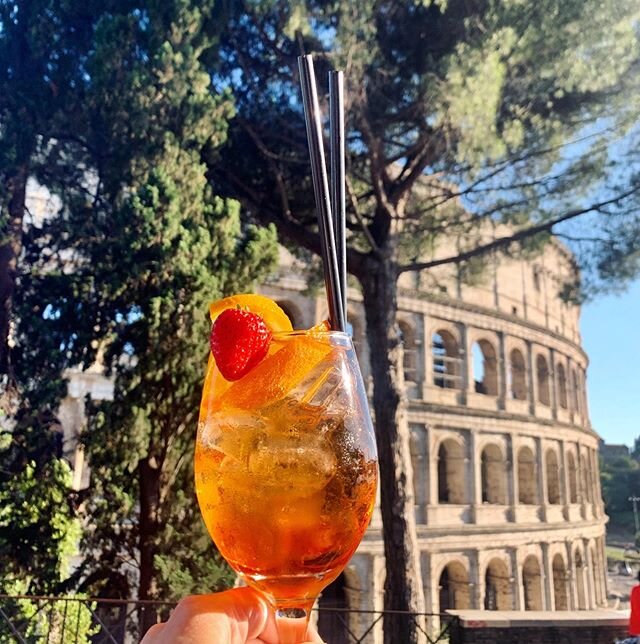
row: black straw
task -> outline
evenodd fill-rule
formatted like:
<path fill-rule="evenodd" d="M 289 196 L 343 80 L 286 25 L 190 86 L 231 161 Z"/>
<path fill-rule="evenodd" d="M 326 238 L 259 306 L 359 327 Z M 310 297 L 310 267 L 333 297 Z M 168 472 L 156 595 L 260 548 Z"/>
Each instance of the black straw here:
<path fill-rule="evenodd" d="M 340 286 L 345 323 L 347 322 L 347 274 L 346 251 L 346 212 L 345 189 L 345 132 L 344 109 L 344 75 L 342 71 L 329 71 L 330 138 L 331 197 L 331 201 Z"/>
<path fill-rule="evenodd" d="M 340 281 L 328 182 L 325 160 L 322 129 L 312 56 L 306 55 L 298 58 L 300 76 L 313 182 L 321 241 L 325 284 L 329 308 L 329 321 L 333 330 L 346 332 L 346 325 Z"/>

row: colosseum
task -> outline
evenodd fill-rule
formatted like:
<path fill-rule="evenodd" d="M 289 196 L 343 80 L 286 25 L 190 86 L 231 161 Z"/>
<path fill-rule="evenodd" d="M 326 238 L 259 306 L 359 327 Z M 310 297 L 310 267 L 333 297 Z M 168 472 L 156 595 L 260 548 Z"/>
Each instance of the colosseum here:
<path fill-rule="evenodd" d="M 589 421 L 585 382 L 588 359 L 580 344 L 579 307 L 564 302 L 558 295 L 563 279 L 571 269 L 571 255 L 555 240 L 533 259 L 497 261 L 474 286 L 463 285 L 448 268 L 426 286 L 423 276 L 405 274 L 401 281 L 399 323 L 404 345 L 404 371 L 409 412 L 415 507 L 427 612 L 441 613 L 448 609 L 529 610 L 586 610 L 606 606 L 605 522 L 598 472 L 598 438 Z M 383 605 L 384 562 L 379 513 L 375 517 L 362 545 L 345 573 L 323 594 L 320 604 L 377 612 Z M 309 296 L 295 259 L 285 254 L 279 275 L 261 290 L 279 302 L 299 328 L 307 328 L 327 315 L 323 295 Z M 349 291 L 348 316 L 365 379 L 370 381 L 363 309 L 357 288 Z"/>

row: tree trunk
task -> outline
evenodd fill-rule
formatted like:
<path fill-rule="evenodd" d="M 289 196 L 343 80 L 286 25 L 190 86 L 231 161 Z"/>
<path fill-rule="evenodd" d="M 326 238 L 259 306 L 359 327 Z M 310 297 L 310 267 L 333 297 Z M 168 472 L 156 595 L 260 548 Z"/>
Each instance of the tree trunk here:
<path fill-rule="evenodd" d="M 371 260 L 359 276 L 362 287 L 373 378 L 373 403 L 380 470 L 380 493 L 386 570 L 384 604 L 385 610 L 404 611 L 415 613 L 424 612 L 425 606 L 414 510 L 413 479 L 410 452 L 410 438 L 402 363 L 402 347 L 396 320 L 397 306 L 397 276 L 393 262 L 385 258 Z M 416 644 L 425 640 L 422 620 L 391 612 L 384 617 L 384 644 Z"/>
<path fill-rule="evenodd" d="M 26 187 L 28 176 L 28 167 L 26 164 L 18 167 L 13 175 L 7 180 L 8 196 L 6 219 L 2 228 L 0 240 L 0 375 L 12 376 L 10 353 L 10 338 L 13 301 L 17 271 L 17 265 L 22 246 L 22 226 L 25 209 Z"/>
<path fill-rule="evenodd" d="M 158 518 L 158 508 L 160 497 L 160 479 L 161 471 L 154 456 L 148 456 L 140 461 L 138 470 L 139 482 L 139 496 L 140 512 L 138 529 L 139 533 L 138 543 L 140 562 L 140 571 L 138 591 L 138 599 L 142 600 L 155 599 L 155 576 L 154 555 L 156 548 L 156 539 L 159 531 Z M 155 609 L 148 607 L 143 610 L 139 620 L 141 637 L 157 620 L 157 615 Z"/>

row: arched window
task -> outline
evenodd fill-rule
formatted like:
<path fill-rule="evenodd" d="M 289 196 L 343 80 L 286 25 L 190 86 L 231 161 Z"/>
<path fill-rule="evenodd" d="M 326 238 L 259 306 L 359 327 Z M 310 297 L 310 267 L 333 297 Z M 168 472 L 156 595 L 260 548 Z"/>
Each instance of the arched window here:
<path fill-rule="evenodd" d="M 567 387 L 566 376 L 564 367 L 562 363 L 558 363 L 557 368 L 558 390 L 559 404 L 561 408 L 566 409 L 568 408 L 567 391 Z"/>
<path fill-rule="evenodd" d="M 547 492 L 548 502 L 551 504 L 558 504 L 561 502 L 560 489 L 560 482 L 558 462 L 557 456 L 555 450 L 549 449 L 546 453 L 546 458 Z"/>
<path fill-rule="evenodd" d="M 542 354 L 538 354 L 536 358 L 536 370 L 538 393 L 538 400 L 541 404 L 549 406 L 550 404 L 549 373 L 547 360 Z"/>
<path fill-rule="evenodd" d="M 472 345 L 473 370 L 473 374 L 475 389 L 477 393 L 494 396 L 498 396 L 497 362 L 495 349 L 491 343 L 486 340 L 481 340 L 477 342 Z"/>
<path fill-rule="evenodd" d="M 531 449 L 527 447 L 522 447 L 518 452 L 517 461 L 518 471 L 517 469 L 518 481 L 518 503 L 534 505 L 539 503 L 538 494 L 536 463 L 535 457 Z"/>
<path fill-rule="evenodd" d="M 567 455 L 568 470 L 569 480 L 569 503 L 578 503 L 578 482 L 576 462 L 573 453 L 569 452 Z"/>
<path fill-rule="evenodd" d="M 440 576 L 439 581 L 439 612 L 442 613 L 450 609 L 467 609 L 471 607 L 471 602 L 468 572 L 460 562 L 451 562 L 445 567 Z"/>
<path fill-rule="evenodd" d="M 485 572 L 485 591 L 484 606 L 485 610 L 511 610 L 513 607 L 512 590 L 512 585 L 509 571 L 505 562 L 496 558 L 491 560 Z"/>
<path fill-rule="evenodd" d="M 567 577 L 564 560 L 560 554 L 556 554 L 553 559 L 552 563 L 553 583 L 555 610 L 568 610 Z"/>
<path fill-rule="evenodd" d="M 438 478 L 438 502 L 445 504 L 463 504 L 466 502 L 465 497 L 464 472 L 465 462 L 463 448 L 455 441 L 450 439 L 442 442 L 438 451 L 438 462 L 437 466 Z"/>
<path fill-rule="evenodd" d="M 523 354 L 517 349 L 513 349 L 510 354 L 510 382 L 509 393 L 512 399 L 519 400 L 527 400 L 526 375 L 526 369 Z"/>
<path fill-rule="evenodd" d="M 400 331 L 403 348 L 403 368 L 405 381 L 412 382 L 418 382 L 417 357 L 418 359 L 417 345 L 415 332 L 411 325 L 404 320 L 400 320 L 398 324 Z"/>
<path fill-rule="evenodd" d="M 504 505 L 507 503 L 506 484 L 506 470 L 505 461 L 501 451 L 497 445 L 488 445 L 482 450 L 481 459 L 481 471 L 482 499 L 483 503 Z"/>
<path fill-rule="evenodd" d="M 460 388 L 460 360 L 458 344 L 452 334 L 444 330 L 440 330 L 433 334 L 432 339 L 433 371 L 434 385 L 444 388 Z"/>
<path fill-rule="evenodd" d="M 522 572 L 522 579 L 524 594 L 525 610 L 542 610 L 542 586 L 540 565 L 537 558 L 532 554 L 525 559 Z"/>

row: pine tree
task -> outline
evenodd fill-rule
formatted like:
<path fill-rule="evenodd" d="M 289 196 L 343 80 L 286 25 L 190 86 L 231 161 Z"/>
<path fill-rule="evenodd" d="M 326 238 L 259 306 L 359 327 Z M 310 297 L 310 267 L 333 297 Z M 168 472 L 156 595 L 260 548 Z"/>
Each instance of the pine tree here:
<path fill-rule="evenodd" d="M 619 287 L 638 272 L 639 192 L 638 156 L 639 50 L 635 2 L 547 1 L 534 3 L 419 0 L 347 3 L 268 1 L 242 4 L 225 35 L 218 82 L 232 85 L 238 111 L 222 159 L 210 158 L 211 177 L 225 184 L 227 194 L 240 199 L 249 215 L 276 224 L 281 237 L 317 253 L 319 249 L 297 77 L 296 55 L 316 53 L 316 70 L 322 87 L 328 65 L 345 69 L 348 80 L 348 266 L 363 295 L 374 385 L 373 397 L 381 475 L 381 508 L 386 561 L 385 608 L 418 612 L 425 608 L 414 518 L 407 414 L 403 382 L 401 337 L 397 323 L 398 279 L 418 272 L 437 294 L 438 279 L 472 280 L 489 260 L 496 261 L 506 253 L 535 253 L 554 233 L 569 241 L 584 274 L 566 285 L 565 296 L 573 299 L 603 287 Z M 420 629 L 396 613 L 385 617 L 385 642 L 418 642 Z"/>
<path fill-rule="evenodd" d="M 8 300 L 14 329 L 10 363 L 19 394 L 19 406 L 30 411 L 38 432 L 56 437 L 56 408 L 66 389 L 65 370 L 102 364 L 116 382 L 113 402 L 88 401 L 88 426 L 83 439 L 91 470 L 91 484 L 76 500 L 83 518 L 82 563 L 67 584 L 102 596 L 151 598 L 214 589 L 229 582 L 229 574 L 204 532 L 193 490 L 191 464 L 200 395 L 208 350 L 208 302 L 226 293 L 247 290 L 270 270 L 276 255 L 275 230 L 241 223 L 239 203 L 218 197 L 200 157 L 204 149 L 212 155 L 224 140 L 233 105 L 227 92 L 214 92 L 202 61 L 214 55 L 215 29 L 224 22 L 217 5 L 180 1 L 147 3 L 139 9 L 121 1 L 69 8 L 66 3 L 45 3 L 34 13 L 18 7 L 16 35 L 6 34 L 7 51 L 24 35 L 41 37 L 41 13 L 52 28 L 43 34 L 53 42 L 63 41 L 68 64 L 52 82 L 50 104 L 64 89 L 69 111 L 54 112 L 43 96 L 32 107 L 36 126 L 30 131 L 33 147 L 26 156 L 26 173 L 55 196 L 60 208 L 42 223 L 24 218 L 24 202 L 16 211 L 22 216 L 21 251 L 14 253 L 17 280 Z M 45 42 L 34 40 L 29 48 L 38 59 L 36 78 L 47 88 Z M 3 114 L 17 132 L 20 115 L 13 104 Z M 14 417 L 11 438 L 14 444 L 23 439 L 25 429 Z M 78 25 L 83 27 L 80 42 L 72 40 Z"/>

